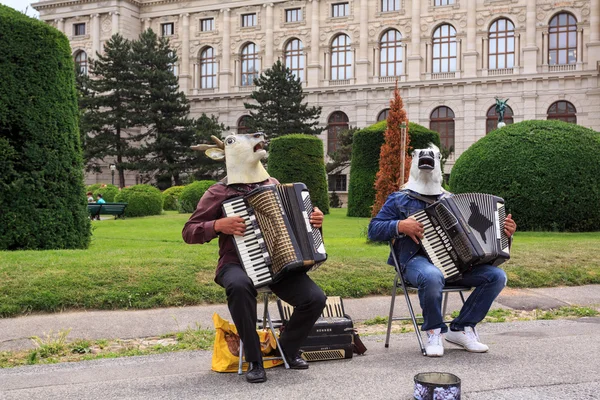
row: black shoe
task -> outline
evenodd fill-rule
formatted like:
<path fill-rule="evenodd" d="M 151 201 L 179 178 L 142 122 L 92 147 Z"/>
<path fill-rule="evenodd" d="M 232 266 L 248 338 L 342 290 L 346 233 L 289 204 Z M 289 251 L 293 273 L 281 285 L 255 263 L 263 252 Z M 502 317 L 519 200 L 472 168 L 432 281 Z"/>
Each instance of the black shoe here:
<path fill-rule="evenodd" d="M 267 379 L 265 370 L 263 366 L 262 362 L 250 362 L 248 370 L 246 374 L 246 378 L 248 382 L 252 383 L 256 383 L 265 382 Z"/>
<path fill-rule="evenodd" d="M 308 369 L 309 365 L 307 361 L 306 361 L 301 357 L 299 351 L 292 356 L 286 356 L 287 361 L 289 365 L 290 369 Z"/>

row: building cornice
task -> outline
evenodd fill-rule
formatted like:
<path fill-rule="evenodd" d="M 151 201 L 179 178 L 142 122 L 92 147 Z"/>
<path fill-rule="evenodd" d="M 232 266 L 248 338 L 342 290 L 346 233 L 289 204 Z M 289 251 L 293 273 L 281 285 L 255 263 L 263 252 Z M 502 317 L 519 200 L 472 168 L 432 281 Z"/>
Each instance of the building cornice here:
<path fill-rule="evenodd" d="M 43 1 L 31 4 L 32 7 L 38 11 L 48 9 L 52 9 L 58 7 L 68 7 L 78 5 L 88 4 L 93 3 L 97 3 L 98 0 L 52 0 L 48 1 Z M 118 0 L 121 2 L 129 3 L 138 7 L 140 7 L 145 4 L 135 0 Z M 174 0 L 175 2 L 180 0 Z"/>

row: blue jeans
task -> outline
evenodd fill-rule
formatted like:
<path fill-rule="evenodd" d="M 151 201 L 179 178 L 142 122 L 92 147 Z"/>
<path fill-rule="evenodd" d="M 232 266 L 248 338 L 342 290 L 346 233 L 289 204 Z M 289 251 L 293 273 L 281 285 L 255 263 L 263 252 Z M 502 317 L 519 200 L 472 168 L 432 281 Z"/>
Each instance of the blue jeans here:
<path fill-rule="evenodd" d="M 481 265 L 464 274 L 460 280 L 452 281 L 450 285 L 475 287 L 463 306 L 458 317 L 453 320 L 450 327 L 453 331 L 463 330 L 465 326 L 473 327 L 485 317 L 495 299 L 506 285 L 507 278 L 505 272 L 500 268 L 489 265 Z M 442 314 L 442 290 L 445 284 L 444 278 L 440 270 L 432 264 L 425 256 L 417 255 L 407 262 L 404 272 L 404 276 L 407 282 L 418 288 L 418 295 L 423 314 L 424 322 L 421 329 L 426 330 L 441 328 L 442 333 L 447 332 L 448 328 L 444 322 Z"/>

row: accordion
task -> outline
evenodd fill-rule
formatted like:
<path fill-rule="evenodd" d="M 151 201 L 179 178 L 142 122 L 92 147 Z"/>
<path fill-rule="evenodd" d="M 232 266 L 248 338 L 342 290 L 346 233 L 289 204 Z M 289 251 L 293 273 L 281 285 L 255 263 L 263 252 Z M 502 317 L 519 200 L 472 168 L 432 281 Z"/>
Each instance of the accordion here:
<path fill-rule="evenodd" d="M 313 228 L 309 221 L 313 207 L 307 187 L 302 183 L 267 185 L 261 186 L 242 196 L 229 199 L 221 204 L 226 217 L 239 216 L 243 218 L 246 224 L 245 236 L 234 236 L 235 246 L 242 265 L 257 288 L 276 282 L 290 272 L 315 270 L 327 257 L 320 229 Z"/>
<path fill-rule="evenodd" d="M 302 353 L 301 357 L 307 361 L 320 361 L 352 358 L 354 347 L 354 330 L 353 323 L 349 316 L 345 314 L 342 299 L 339 297 L 328 298 L 323 312 L 314 325 L 309 334 L 300 347 Z M 279 309 L 282 321 L 284 325 L 290 318 L 294 309 L 291 305 L 279 299 L 277 303 Z"/>
<path fill-rule="evenodd" d="M 440 269 L 447 281 L 459 279 L 463 273 L 469 270 L 474 266 L 482 264 L 499 265 L 510 258 L 509 247 L 509 239 L 504 232 L 504 222 L 506 215 L 503 199 L 492 195 L 476 193 L 467 193 L 444 198 L 434 203 L 423 210 L 409 216 L 422 223 L 424 227 L 424 236 L 421 241 L 421 245 L 431 262 Z"/>

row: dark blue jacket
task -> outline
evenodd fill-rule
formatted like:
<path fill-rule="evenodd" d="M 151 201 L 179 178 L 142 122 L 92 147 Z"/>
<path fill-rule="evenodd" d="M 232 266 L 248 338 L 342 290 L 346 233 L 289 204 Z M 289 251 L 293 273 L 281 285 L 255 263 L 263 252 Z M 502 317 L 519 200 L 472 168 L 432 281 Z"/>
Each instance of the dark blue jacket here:
<path fill-rule="evenodd" d="M 420 245 L 416 243 L 408 236 L 398 233 L 397 228 L 398 222 L 419 211 L 430 205 L 424 201 L 409 196 L 409 193 L 417 194 L 407 189 L 390 194 L 385 203 L 377 215 L 371 221 L 368 228 L 368 239 L 376 241 L 389 241 L 392 239 L 396 239 L 394 248 L 401 267 L 403 268 L 408 261 L 420 251 Z M 391 254 L 388 260 L 388 264 L 393 265 L 393 260 Z M 442 193 L 437 199 L 447 195 Z"/>

